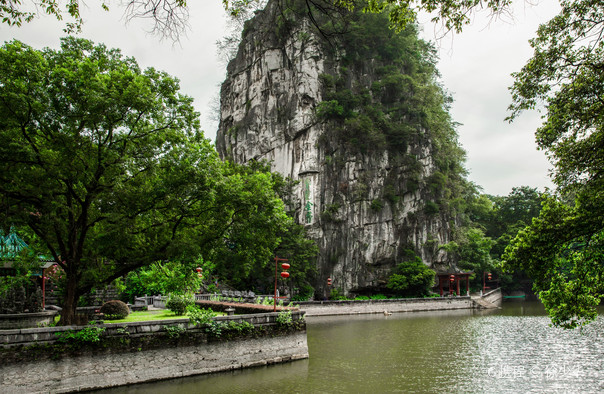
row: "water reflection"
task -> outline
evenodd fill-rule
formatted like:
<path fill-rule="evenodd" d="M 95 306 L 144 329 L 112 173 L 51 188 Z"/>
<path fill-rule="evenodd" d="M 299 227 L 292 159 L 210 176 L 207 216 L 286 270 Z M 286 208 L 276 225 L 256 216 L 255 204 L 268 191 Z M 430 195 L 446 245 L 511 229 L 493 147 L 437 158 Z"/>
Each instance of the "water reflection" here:
<path fill-rule="evenodd" d="M 181 379 L 104 391 L 114 393 L 290 393 L 375 393 L 398 392 L 444 393 L 479 393 L 488 392 L 519 393 L 568 392 L 595 393 L 604 392 L 604 341 L 604 322 L 602 317 L 581 332 L 552 328 L 540 303 L 505 303 L 502 310 L 479 312 L 469 310 L 396 314 L 390 316 L 368 315 L 308 318 L 309 359 L 281 365 Z"/>

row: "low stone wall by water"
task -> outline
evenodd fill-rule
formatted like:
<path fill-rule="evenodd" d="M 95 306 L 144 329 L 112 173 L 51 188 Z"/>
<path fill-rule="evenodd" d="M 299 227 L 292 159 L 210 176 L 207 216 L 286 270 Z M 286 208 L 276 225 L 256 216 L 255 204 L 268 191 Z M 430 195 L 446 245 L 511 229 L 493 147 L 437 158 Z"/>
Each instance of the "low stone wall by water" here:
<path fill-rule="evenodd" d="M 103 324 L 98 326 L 105 328 L 100 344 L 87 344 L 67 343 L 63 352 L 55 334 L 84 327 L 54 327 L 42 329 L 0 330 L 0 355 L 3 359 L 0 369 L 0 386 L 4 393 L 39 393 L 72 392 L 152 381 L 270 364 L 308 358 L 308 352 L 305 325 L 301 319 L 304 312 L 294 311 L 291 318 L 299 324 L 285 327 L 277 323 L 278 312 L 258 315 L 222 316 L 214 319 L 225 323 L 222 336 L 212 335 L 189 323 L 187 319 L 121 324 Z M 239 335 L 236 331 L 227 331 L 228 322 L 239 323 L 244 320 L 256 327 L 252 334 Z"/>
<path fill-rule="evenodd" d="M 363 300 L 322 301 L 306 302 L 301 302 L 300 307 L 306 314 L 306 316 L 318 316 L 335 315 L 358 314 L 395 313 L 403 312 L 424 311 L 466 309 L 473 309 L 475 305 L 471 298 L 466 296 L 460 296 L 458 297 L 418 298 L 409 299 Z"/>
<path fill-rule="evenodd" d="M 43 312 L 31 313 L 7 314 L 0 314 L 0 330 L 12 329 L 16 329 L 28 327 L 36 327 L 48 325 L 53 321 L 58 312 L 56 311 L 41 311 Z"/>
<path fill-rule="evenodd" d="M 499 307 L 502 305 L 503 297 L 501 290 L 501 288 L 498 288 L 486 293 L 482 296 L 482 299 L 486 301 Z"/>

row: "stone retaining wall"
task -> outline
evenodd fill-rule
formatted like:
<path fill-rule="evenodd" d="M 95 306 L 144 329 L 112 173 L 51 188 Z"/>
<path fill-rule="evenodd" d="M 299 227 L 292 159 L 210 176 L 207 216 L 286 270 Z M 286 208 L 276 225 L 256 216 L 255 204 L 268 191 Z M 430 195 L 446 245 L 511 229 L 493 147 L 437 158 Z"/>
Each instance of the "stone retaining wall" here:
<path fill-rule="evenodd" d="M 420 298 L 406 299 L 368 300 L 319 301 L 309 302 L 300 302 L 300 308 L 309 316 L 341 315 L 352 314 L 392 313 L 422 311 L 466 309 L 471 309 L 475 307 L 474 303 L 469 296 L 460 296 L 458 297 Z"/>
<path fill-rule="evenodd" d="M 228 309 L 233 309 L 236 314 L 256 314 L 271 313 L 275 309 L 273 305 L 266 305 L 250 303 L 228 302 L 221 301 L 199 300 L 199 299 L 195 301 L 198 306 L 205 309 L 209 308 L 215 311 L 219 311 L 224 312 Z M 277 311 L 295 310 L 298 308 L 282 306 L 276 306 Z"/>
<path fill-rule="evenodd" d="M 308 358 L 308 351 L 305 326 L 282 331 L 268 330 L 266 335 L 241 338 L 210 340 L 186 319 L 176 319 L 163 321 L 120 324 L 103 324 L 98 327 L 105 327 L 104 338 L 114 339 L 114 343 L 151 344 L 147 347 L 129 348 L 108 346 L 97 350 L 83 349 L 77 354 L 71 353 L 67 356 L 33 358 L 29 355 L 24 361 L 5 357 L 0 367 L 0 385 L 4 393 L 26 393 L 71 392 L 138 383 L 270 364 Z M 41 329 L 0 330 L 0 348 L 5 356 L 17 352 L 27 353 L 27 349 L 37 345 L 38 351 L 57 342 L 55 333 L 84 328 L 80 327 L 56 327 Z M 278 312 L 259 315 L 224 316 L 214 319 L 225 323 L 247 321 L 259 327 L 273 328 L 277 326 L 276 320 Z M 191 335 L 187 341 L 168 337 L 166 327 L 186 327 L 186 333 Z M 294 321 L 303 317 L 303 312 L 296 311 L 291 314 Z"/>
<path fill-rule="evenodd" d="M 41 311 L 43 312 L 30 313 L 8 314 L 0 314 L 0 330 L 28 327 L 33 327 L 46 326 L 53 322 L 58 312 L 56 311 Z"/>
<path fill-rule="evenodd" d="M 503 296 L 501 290 L 501 288 L 498 288 L 486 293 L 482 296 L 482 299 L 493 304 L 497 306 L 501 306 L 502 304 Z"/>

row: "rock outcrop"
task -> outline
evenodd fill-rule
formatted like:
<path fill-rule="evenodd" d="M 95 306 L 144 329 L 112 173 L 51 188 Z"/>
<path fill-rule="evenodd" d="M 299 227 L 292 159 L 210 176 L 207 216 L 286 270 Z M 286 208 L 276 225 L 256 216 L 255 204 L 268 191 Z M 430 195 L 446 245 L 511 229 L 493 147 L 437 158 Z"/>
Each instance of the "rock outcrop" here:
<path fill-rule="evenodd" d="M 446 174 L 442 164 L 443 144 L 457 149 L 454 132 L 437 140 L 432 130 L 416 126 L 398 146 L 390 134 L 381 130 L 368 135 L 363 120 L 376 119 L 381 115 L 358 116 L 369 111 L 353 109 L 347 118 L 338 105 L 345 99 L 333 100 L 339 92 L 352 92 L 353 98 L 368 95 L 367 102 L 382 105 L 380 111 L 391 120 L 388 108 L 394 108 L 385 96 L 390 86 L 384 80 L 385 69 L 405 67 L 396 62 L 392 64 L 383 56 L 351 60 L 352 51 L 339 45 L 347 40 L 345 34 L 328 40 L 305 16 L 292 16 L 287 21 L 287 28 L 282 28 L 284 15 L 275 10 L 275 1 L 271 1 L 267 8 L 247 23 L 237 56 L 229 63 L 227 78 L 221 88 L 221 118 L 216 145 L 221 157 L 240 163 L 256 160 L 272 161 L 272 169 L 299 182 L 294 189 L 294 213 L 297 221 L 307 227 L 308 233 L 319 245 L 317 298 L 327 295 L 326 278 L 333 278 L 333 287 L 348 293 L 361 294 L 382 289 L 392 268 L 415 252 L 429 266 L 441 271 L 448 264 L 447 255 L 439 246 L 450 241 L 453 210 L 443 197 L 451 192 L 451 174 Z M 429 78 L 426 82 L 432 90 L 436 84 Z M 329 113 L 331 103 L 336 111 Z"/>

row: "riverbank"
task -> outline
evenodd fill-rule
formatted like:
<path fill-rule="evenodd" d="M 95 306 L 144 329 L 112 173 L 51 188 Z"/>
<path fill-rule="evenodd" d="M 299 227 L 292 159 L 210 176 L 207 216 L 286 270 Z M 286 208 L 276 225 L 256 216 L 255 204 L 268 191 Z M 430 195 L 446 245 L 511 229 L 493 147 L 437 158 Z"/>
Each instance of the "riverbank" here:
<path fill-rule="evenodd" d="M 13 330 L 0 330 L 0 356 L 3 360 L 0 370 L 2 392 L 27 393 L 72 392 L 104 388 L 259 366 L 308 358 L 308 346 L 303 312 L 293 310 L 291 322 L 284 321 L 275 313 L 215 317 L 210 329 L 194 325 L 183 319 L 122 324 L 104 324 L 89 326 L 55 327 Z M 86 334 L 76 334 L 84 330 Z"/>
<path fill-rule="evenodd" d="M 422 298 L 392 299 L 378 300 L 348 300 L 326 301 L 317 301 L 299 302 L 300 309 L 305 312 L 307 317 L 316 316 L 344 315 L 365 314 L 387 314 L 409 312 L 450 310 L 467 309 L 481 309 L 501 306 L 502 298 L 502 294 L 500 289 L 496 289 L 479 297 L 462 296 L 446 297 Z"/>
<path fill-rule="evenodd" d="M 335 393 L 602 393 L 604 389 L 603 375 L 604 367 L 604 316 L 584 328 L 583 332 L 558 329 L 550 326 L 551 322 L 541 304 L 537 302 L 504 302 L 502 310 L 493 309 L 484 313 L 477 313 L 473 310 L 457 310 L 430 312 L 402 313 L 386 316 L 377 314 L 330 316 L 308 318 L 307 326 L 310 360 L 283 364 L 266 368 L 254 368 L 228 373 L 211 374 L 107 391 L 98 394 L 198 393 L 211 394 L 253 393 L 297 393 L 302 394 Z"/>

